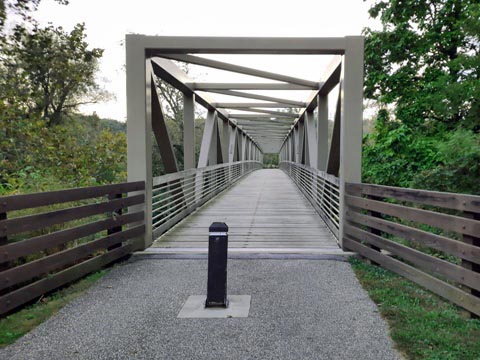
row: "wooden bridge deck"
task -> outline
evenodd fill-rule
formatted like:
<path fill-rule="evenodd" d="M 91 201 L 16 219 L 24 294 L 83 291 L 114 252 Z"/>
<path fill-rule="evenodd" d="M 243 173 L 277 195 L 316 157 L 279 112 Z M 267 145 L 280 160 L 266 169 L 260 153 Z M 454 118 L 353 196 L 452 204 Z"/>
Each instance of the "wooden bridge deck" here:
<path fill-rule="evenodd" d="M 146 251 L 171 253 L 180 252 L 206 252 L 208 245 L 208 226 L 215 221 L 225 222 L 229 227 L 229 247 L 232 252 L 315 253 L 330 254 L 338 254 L 342 253 L 333 237 L 322 220 L 308 201 L 283 171 L 276 169 L 266 169 L 253 172 L 211 201 L 199 210 L 182 221 L 154 242 L 152 246 Z"/>

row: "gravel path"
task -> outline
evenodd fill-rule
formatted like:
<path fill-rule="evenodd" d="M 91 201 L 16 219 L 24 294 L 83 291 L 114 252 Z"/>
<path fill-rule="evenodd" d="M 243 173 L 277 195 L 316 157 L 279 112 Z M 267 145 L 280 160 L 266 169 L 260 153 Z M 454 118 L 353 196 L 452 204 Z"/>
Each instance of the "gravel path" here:
<path fill-rule="evenodd" d="M 12 345 L 0 351 L 0 359 L 226 359 L 402 359 L 393 348 L 386 324 L 379 315 L 376 307 L 359 284 L 349 264 L 341 261 L 311 260 L 229 260 L 228 287 L 230 294 L 251 295 L 252 299 L 249 317 L 224 319 L 177 319 L 177 315 L 189 295 L 205 294 L 207 260 L 179 260 L 135 259 L 116 267 L 85 294 L 65 307 L 56 315 Z"/>

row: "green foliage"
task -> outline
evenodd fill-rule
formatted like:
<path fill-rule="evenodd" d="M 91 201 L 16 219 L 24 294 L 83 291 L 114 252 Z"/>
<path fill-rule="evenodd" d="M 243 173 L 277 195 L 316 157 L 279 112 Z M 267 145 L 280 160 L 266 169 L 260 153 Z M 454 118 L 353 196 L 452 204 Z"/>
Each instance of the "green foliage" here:
<path fill-rule="evenodd" d="M 430 167 L 435 163 L 436 159 L 435 142 L 431 139 L 427 137 L 417 137 L 415 132 L 410 128 L 404 124 L 398 121 L 390 121 L 385 111 L 381 111 L 375 125 L 375 131 L 371 134 L 366 135 L 364 139 L 363 176 L 365 182 L 383 184 L 387 184 L 392 186 L 409 187 L 411 184 L 413 174 Z"/>
<path fill-rule="evenodd" d="M 0 64 L 4 75 L 0 77 L 0 90 L 12 94 L 14 98 L 7 98 L 6 102 L 13 106 L 21 106 L 30 113 L 40 114 L 51 125 L 59 124 L 63 116 L 77 109 L 80 104 L 99 101 L 105 96 L 96 83 L 95 76 L 98 60 L 102 57 L 103 49 L 88 49 L 88 44 L 85 40 L 85 24 L 77 24 L 71 32 L 66 32 L 60 27 L 49 26 L 44 29 L 35 24 L 32 28 L 21 25 L 17 25 L 13 30 L 12 34 L 5 38 L 2 45 L 4 55 Z M 20 99 L 17 94 L 20 89 L 24 96 Z M 21 80 L 16 81 L 18 76 Z"/>
<path fill-rule="evenodd" d="M 428 359 L 440 359 L 477 360 L 480 353 L 480 343 L 478 339 L 480 335 L 480 321 L 475 319 L 463 319 L 459 309 L 413 283 L 389 271 L 353 258 L 349 260 L 361 284 L 368 292 L 373 301 L 377 304 L 383 317 L 387 320 L 390 326 L 391 335 L 397 348 L 404 354 L 407 359 L 415 360 Z"/>
<path fill-rule="evenodd" d="M 80 104 L 103 99 L 105 95 L 95 81 L 97 64 L 103 53 L 102 49 L 90 49 L 86 40 L 84 24 L 77 24 L 70 33 L 59 27 L 48 26 L 43 28 L 28 15 L 37 8 L 40 0 L 0 1 L 0 91 L 3 95 L 0 99 L 0 194 L 53 190 L 60 188 L 104 184 L 126 180 L 126 148 L 125 125 L 111 120 L 100 120 L 97 115 L 83 116 L 74 113 Z M 4 31 L 3 24 L 7 14 L 18 22 L 8 31 Z M 64 4 L 68 1 L 58 0 Z"/>
<path fill-rule="evenodd" d="M 278 154 L 264 154 L 263 161 L 264 168 L 278 168 L 279 161 L 279 157 Z"/>
<path fill-rule="evenodd" d="M 438 164 L 434 167 L 426 169 L 416 174 L 412 182 L 412 186 L 417 188 L 434 189 L 441 191 L 464 193 L 471 193 L 480 196 L 480 134 L 467 130 L 459 129 L 455 131 L 447 134 L 445 140 L 438 142 L 437 147 Z"/>
<path fill-rule="evenodd" d="M 480 149 L 478 138 L 480 125 L 480 4 L 475 0 L 408 0 L 404 1 L 378 1 L 370 8 L 370 15 L 381 20 L 383 28 L 380 32 L 365 28 L 366 37 L 365 52 L 366 65 L 365 96 L 378 102 L 380 108 L 373 133 L 366 136 L 364 143 L 364 180 L 369 182 L 408 187 L 419 187 L 437 190 L 479 193 L 478 178 L 478 156 Z"/>
<path fill-rule="evenodd" d="M 17 15 L 21 17 L 24 21 L 33 22 L 30 16 L 30 13 L 35 10 L 36 10 L 41 1 L 42 0 L 0 0 L 0 32 L 4 28 L 7 15 Z M 67 0 L 54 0 L 60 4 L 66 5 L 70 2 Z"/>
<path fill-rule="evenodd" d="M 33 121 L 29 119 L 21 119 L 17 121 L 11 121 L 0 117 L 0 187 L 0 194 L 20 192 L 44 191 L 64 187 L 86 186 L 126 181 L 126 137 L 124 132 L 112 132 L 107 125 L 94 116 L 84 117 L 77 115 L 67 123 L 49 127 L 44 120 L 40 119 Z"/>
<path fill-rule="evenodd" d="M 406 1 L 378 1 L 370 10 L 370 15 L 375 18 L 380 18 L 384 27 L 382 31 L 365 30 L 367 36 L 366 47 L 366 95 L 383 103 L 390 104 L 396 103 L 395 115 L 407 125 L 430 127 L 432 121 L 444 123 L 451 129 L 461 123 L 469 129 L 480 125 L 478 110 L 480 98 L 480 65 L 478 20 L 480 16 L 480 5 L 477 0 L 408 0 Z"/>

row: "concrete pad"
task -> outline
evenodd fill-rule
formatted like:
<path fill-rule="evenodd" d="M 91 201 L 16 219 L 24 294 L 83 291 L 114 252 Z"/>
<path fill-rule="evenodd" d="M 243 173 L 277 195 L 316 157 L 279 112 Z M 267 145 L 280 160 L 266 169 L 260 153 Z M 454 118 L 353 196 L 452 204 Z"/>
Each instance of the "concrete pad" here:
<path fill-rule="evenodd" d="M 206 295 L 193 295 L 188 298 L 177 317 L 180 318 L 243 318 L 248 317 L 250 307 L 251 297 L 250 295 L 229 295 L 227 298 L 229 303 L 227 308 L 205 308 Z"/>

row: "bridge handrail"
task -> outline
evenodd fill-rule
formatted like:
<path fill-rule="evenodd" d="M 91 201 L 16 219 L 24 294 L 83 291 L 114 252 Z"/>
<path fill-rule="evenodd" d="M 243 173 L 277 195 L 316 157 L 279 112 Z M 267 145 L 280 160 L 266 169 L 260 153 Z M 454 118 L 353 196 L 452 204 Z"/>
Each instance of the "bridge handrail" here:
<path fill-rule="evenodd" d="M 220 164 L 201 168 L 192 169 L 153 178 L 152 201 L 152 213 L 153 241 L 178 222 L 209 200 L 228 187 L 245 175 L 253 171 L 262 167 L 261 162 L 248 160 L 231 163 Z"/>
<path fill-rule="evenodd" d="M 281 161 L 279 165 L 280 169 L 287 173 L 302 192 L 325 222 L 337 241 L 339 237 L 339 223 L 340 199 L 339 178 L 325 172 L 299 163 L 288 161 Z"/>

